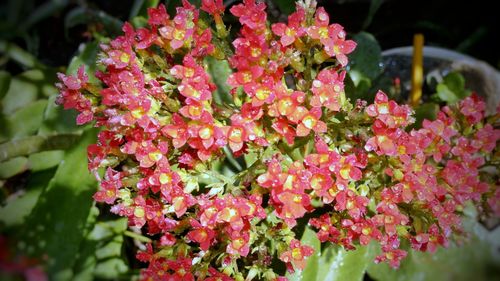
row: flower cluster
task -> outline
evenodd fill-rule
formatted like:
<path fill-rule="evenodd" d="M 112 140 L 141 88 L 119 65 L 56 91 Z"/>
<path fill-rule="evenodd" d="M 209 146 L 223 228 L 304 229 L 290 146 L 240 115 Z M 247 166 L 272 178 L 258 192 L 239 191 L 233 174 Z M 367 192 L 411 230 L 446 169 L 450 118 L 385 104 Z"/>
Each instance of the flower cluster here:
<path fill-rule="evenodd" d="M 356 44 L 347 38 L 342 26 L 331 23 L 324 9 L 300 1 L 286 23 L 268 24 L 264 3 L 247 0 L 230 8 L 229 12 L 240 20 L 241 28 L 231 47 L 224 43 L 230 34 L 222 21 L 224 10 L 222 1 L 202 0 L 201 12 L 185 0 L 172 19 L 163 5 L 149 10 L 148 27 L 135 29 L 129 24 L 123 25 L 124 34 L 103 46 L 99 62 L 105 70 L 95 73 L 101 84 L 90 84 L 82 66 L 76 76 L 59 75 L 59 103 L 79 111 L 77 122 L 81 124 L 93 121 L 101 130 L 96 144 L 88 147 L 89 167 L 100 181 L 100 188 L 94 196 L 96 201 L 112 205 L 111 211 L 128 219 L 130 224 L 156 240 L 136 257 L 149 265 L 142 272 L 142 278 L 152 280 L 250 280 L 255 277 L 268 280 L 283 280 L 271 265 L 279 259 L 291 272 L 303 268 L 313 249 L 296 239 L 295 226 L 307 216 L 320 241 L 335 243 L 349 250 L 376 240 L 382 251 L 375 261 L 386 261 L 396 268 L 407 253 L 401 246 L 402 239 L 408 241 L 415 250 L 434 252 L 437 246 L 446 246 L 449 240 L 460 231 L 461 213 L 466 203 L 472 201 L 486 211 L 499 213 L 499 191 L 494 185 L 496 175 L 485 175 L 483 168 L 493 162 L 500 132 L 485 121 L 484 103 L 475 96 L 467 98 L 455 106 L 444 107 L 434 121 L 424 121 L 421 129 L 406 129 L 414 121 L 411 108 L 399 105 L 382 92 L 377 93 L 374 103 L 367 106 L 359 101 L 354 107 L 346 97 L 344 89 L 345 67 Z M 216 102 L 219 92 L 208 72 L 208 56 L 228 61 L 233 71 L 228 78 L 230 103 Z"/>

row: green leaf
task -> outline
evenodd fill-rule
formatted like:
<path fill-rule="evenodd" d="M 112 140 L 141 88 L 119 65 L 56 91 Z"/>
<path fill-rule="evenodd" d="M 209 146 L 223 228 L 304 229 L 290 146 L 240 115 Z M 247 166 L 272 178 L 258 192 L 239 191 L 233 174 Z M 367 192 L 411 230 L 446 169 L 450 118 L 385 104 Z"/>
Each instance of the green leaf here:
<path fill-rule="evenodd" d="M 7 92 L 9 88 L 11 80 L 11 76 L 9 72 L 1 70 L 0 73 L 0 100 L 3 99 Z"/>
<path fill-rule="evenodd" d="M 33 153 L 44 151 L 55 150 L 59 150 L 68 148 L 80 140 L 81 136 L 74 134 L 70 135 L 64 134 L 59 135 L 43 136 L 33 136 L 21 139 L 13 140 L 7 143 L 0 144 L 0 161 L 4 161 L 11 158 L 19 156 L 26 156 Z"/>
<path fill-rule="evenodd" d="M 456 72 L 451 72 L 443 78 L 443 82 L 438 84 L 436 88 L 436 92 L 435 96 L 440 100 L 445 102 L 449 104 L 457 102 L 462 99 L 468 96 L 471 92 L 465 88 L 465 79 L 460 73 Z"/>
<path fill-rule="evenodd" d="M 5 54 L 9 58 L 13 60 L 23 66 L 27 68 L 45 68 L 44 65 L 39 62 L 37 58 L 28 52 L 24 50 L 15 44 L 4 41 L 0 41 L 0 54 Z"/>
<path fill-rule="evenodd" d="M 293 274 L 289 274 L 288 277 L 290 281 L 309 280 L 316 280 L 319 269 L 319 261 L 321 254 L 321 244 L 317 237 L 316 232 L 312 230 L 308 227 L 306 227 L 302 236 L 301 241 L 302 244 L 312 247 L 314 251 L 313 255 L 308 258 L 306 268 L 302 271 L 298 271 Z"/>
<path fill-rule="evenodd" d="M 295 10 L 295 0 L 277 0 L 273 2 L 278 6 L 278 7 L 282 13 L 288 15 L 294 12 Z"/>
<path fill-rule="evenodd" d="M 28 254 L 40 257 L 46 254 L 47 272 L 50 280 L 70 280 L 73 274 L 72 270 L 83 238 L 87 219 L 93 203 L 92 196 L 96 189 L 96 183 L 94 177 L 88 173 L 86 147 L 96 139 L 96 130 L 89 130 L 81 137 L 80 141 L 65 154 L 64 160 L 59 166 L 52 181 L 41 195 L 35 208 L 28 218 L 22 236 L 25 246 L 19 248 Z"/>
<path fill-rule="evenodd" d="M 100 240 L 109 239 L 115 235 L 123 233 L 127 228 L 127 218 L 121 218 L 115 220 L 102 222 L 98 222 L 88 236 L 88 239 L 97 241 Z"/>
<path fill-rule="evenodd" d="M 57 133 L 62 134 L 76 133 L 81 132 L 84 127 L 77 125 L 75 121 L 78 114 L 77 110 L 66 110 L 61 106 L 55 104 L 56 96 L 53 96 L 49 98 L 47 106 L 45 111 L 44 116 L 43 122 L 37 134 L 45 136 L 50 135 Z"/>
<path fill-rule="evenodd" d="M 477 211 L 470 204 L 464 208 L 464 212 L 463 227 L 465 232 L 470 234 L 470 240 L 462 241 L 464 243 L 460 245 L 451 242 L 449 248 L 438 248 L 435 253 L 421 252 L 410 250 L 398 269 L 392 269 L 385 263 L 377 264 L 371 263 L 367 271 L 370 277 L 375 280 L 386 281 L 423 280 L 455 280 L 459 281 L 474 280 L 482 281 L 493 280 L 500 280 L 500 254 L 498 250 L 500 247 L 500 228 L 490 231 L 484 228 L 478 221 Z"/>
<path fill-rule="evenodd" d="M 349 55 L 349 65 L 348 67 L 349 71 L 355 71 L 359 72 L 362 76 L 366 77 L 371 80 L 372 80 L 379 76 L 382 70 L 380 65 L 382 58 L 380 45 L 372 34 L 365 32 L 361 32 L 354 35 L 352 39 L 358 44 L 354 52 Z"/>
<path fill-rule="evenodd" d="M 301 242 L 314 248 L 315 253 L 308 258 L 306 268 L 301 272 L 297 272 L 290 276 L 290 280 L 320 281 L 353 280 L 362 280 L 368 265 L 373 260 L 368 247 L 360 246 L 355 250 L 351 251 L 347 251 L 340 247 L 335 245 L 328 245 L 321 253 L 321 244 L 317 237 L 315 232 L 308 228 L 306 228 L 302 237 Z"/>
<path fill-rule="evenodd" d="M 317 273 L 317 281 L 354 280 L 362 280 L 366 269 L 369 263 L 373 262 L 370 257 L 370 253 L 367 246 L 360 246 L 355 250 L 349 251 L 337 246 L 330 246 L 323 253 L 319 261 L 319 268 L 322 270 Z"/>
<path fill-rule="evenodd" d="M 69 0 L 53 0 L 51 1 L 47 1 L 39 6 L 26 18 L 22 22 L 20 29 L 23 30 L 28 30 L 31 26 L 44 19 L 53 15 L 57 12 L 61 10 L 68 4 Z"/>
<path fill-rule="evenodd" d="M 86 7 L 82 7 L 80 6 L 73 9 L 66 15 L 64 23 L 65 31 L 66 35 L 70 28 L 80 24 L 85 24 L 96 23 L 101 25 L 107 33 L 112 36 L 119 35 L 123 26 L 123 22 L 119 19 L 112 16 L 101 10 L 96 10 Z"/>
<path fill-rule="evenodd" d="M 10 86 L 2 101 L 3 106 L 2 111 L 5 115 L 9 115 L 35 101 L 40 98 L 49 97 L 54 95 L 58 92 L 54 86 L 55 81 L 55 72 L 51 70 L 44 70 L 34 69 L 22 73 L 11 79 Z"/>
<path fill-rule="evenodd" d="M 396 270 L 391 268 L 385 263 L 369 265 L 368 272 L 369 276 L 376 280 L 392 281 L 417 280 L 485 280 L 498 280 L 500 276 L 498 261 L 494 261 L 491 256 L 492 247 L 476 239 L 471 242 L 461 247 L 454 245 L 447 249 L 438 249 L 435 254 L 410 251 L 407 257 L 403 261 L 399 269 Z"/>
<path fill-rule="evenodd" d="M 155 7 L 159 4 L 159 0 L 135 0 L 132 7 L 130 11 L 129 20 L 132 20 L 134 17 L 139 16 L 146 17 L 147 15 L 147 9 L 151 7 Z"/>
<path fill-rule="evenodd" d="M 372 87 L 372 81 L 361 73 L 358 71 L 354 70 L 349 72 L 344 81 L 345 85 L 345 89 L 346 97 L 350 99 L 353 102 L 358 99 L 366 100 L 368 102 L 373 101 L 375 96 L 376 91 L 371 91 Z"/>
<path fill-rule="evenodd" d="M 439 105 L 434 103 L 425 103 L 420 105 L 415 109 L 415 113 L 414 115 L 415 119 L 415 123 L 410 126 L 409 129 L 413 129 L 414 128 L 418 129 L 421 128 L 423 120 L 425 119 L 433 121 L 437 118 L 437 114 L 439 110 Z"/>
<path fill-rule="evenodd" d="M 6 179 L 21 173 L 27 170 L 28 166 L 28 159 L 24 157 L 16 157 L 4 162 L 0 162 L 0 179 Z"/>
<path fill-rule="evenodd" d="M 99 81 L 95 76 L 97 56 L 100 50 L 98 42 L 94 41 L 89 43 L 79 45 L 79 50 L 77 55 L 71 59 L 71 61 L 66 72 L 68 74 L 75 75 L 77 72 L 80 66 L 85 65 L 86 72 L 89 76 L 89 82 L 94 83 L 98 83 Z"/>
<path fill-rule="evenodd" d="M 460 73 L 456 72 L 451 72 L 443 78 L 444 82 L 448 87 L 451 90 L 458 93 L 462 92 L 465 88 L 465 79 Z"/>
<path fill-rule="evenodd" d="M 80 281 L 90 281 L 95 280 L 94 271 L 97 263 L 97 259 L 95 255 L 95 252 L 98 247 L 98 242 L 96 241 L 85 239 L 81 244 L 79 253 L 77 261 L 75 262 L 75 266 L 73 270 L 74 274 L 71 280 Z"/>
<path fill-rule="evenodd" d="M 22 108 L 18 110 L 11 115 L 6 119 L 6 125 L 7 135 L 11 138 L 17 138 L 26 136 L 31 135 L 37 132 L 41 125 L 43 120 L 43 114 L 47 105 L 47 100 L 41 99 Z"/>
<path fill-rule="evenodd" d="M 97 260 L 95 256 L 95 252 L 98 247 L 97 242 L 89 239 L 88 238 L 93 228 L 95 227 L 97 218 L 99 214 L 99 210 L 94 203 L 90 211 L 86 221 L 86 226 L 84 230 L 85 239 L 80 245 L 80 249 L 77 255 L 77 259 L 74 266 L 73 271 L 73 275 L 72 279 L 79 281 L 90 281 L 95 279 L 93 273 Z"/>
<path fill-rule="evenodd" d="M 227 60 L 218 60 L 214 57 L 208 56 L 205 60 L 208 67 L 208 71 L 212 79 L 216 85 L 217 89 L 214 93 L 214 99 L 216 103 L 221 104 L 225 103 L 228 104 L 233 104 L 233 99 L 230 93 L 230 88 L 227 82 L 227 78 L 231 75 L 232 71 Z"/>
<path fill-rule="evenodd" d="M 446 84 L 438 84 L 436 89 L 437 93 L 436 94 L 439 99 L 448 103 L 453 103 L 458 101 L 459 99 L 457 95 L 452 91 L 450 90 Z"/>
<path fill-rule="evenodd" d="M 98 248 L 95 252 L 96 257 L 101 260 L 104 259 L 112 257 L 119 257 L 121 253 L 121 250 L 123 242 L 123 236 L 115 236 L 114 239 L 107 243 L 101 247 Z"/>
<path fill-rule="evenodd" d="M 9 115 L 21 108 L 27 105 L 36 101 L 38 97 L 38 93 L 36 85 L 28 81 L 23 80 L 18 77 L 14 77 L 11 81 L 9 89 L 2 101 L 3 106 L 2 110 L 5 115 Z"/>
<path fill-rule="evenodd" d="M 120 275 L 125 273 L 128 271 L 128 267 L 122 259 L 118 258 L 112 258 L 114 259 L 109 259 L 105 261 L 98 264 L 97 265 L 94 272 L 96 277 L 98 278 L 109 279 L 117 279 Z"/>
<path fill-rule="evenodd" d="M 64 151 L 60 150 L 53 151 L 47 151 L 36 153 L 29 155 L 28 160 L 28 167 L 32 172 L 44 170 L 49 169 L 56 166 L 60 164 L 64 157 Z"/>
<path fill-rule="evenodd" d="M 52 178 L 55 172 L 55 168 L 41 172 L 31 174 L 28 181 L 24 193 L 12 195 L 7 200 L 5 205 L 0 208 L 0 221 L 6 228 L 10 228 L 21 225 L 25 219 L 31 212 L 38 200 L 39 196 Z"/>

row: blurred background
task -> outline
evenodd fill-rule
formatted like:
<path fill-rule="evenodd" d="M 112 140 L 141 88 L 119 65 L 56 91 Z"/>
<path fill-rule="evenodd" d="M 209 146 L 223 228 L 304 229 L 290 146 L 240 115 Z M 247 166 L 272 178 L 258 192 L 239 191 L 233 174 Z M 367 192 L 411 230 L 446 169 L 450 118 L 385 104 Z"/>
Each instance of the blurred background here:
<path fill-rule="evenodd" d="M 129 280 L 137 277 L 140 268 L 144 266 L 135 259 L 136 250 L 143 249 L 148 240 L 132 229 L 128 229 L 126 221 L 109 213 L 109 207 L 94 204 L 91 196 L 96 190 L 96 182 L 88 173 L 86 165 L 86 146 L 95 141 L 96 130 L 90 127 L 76 127 L 75 112 L 63 110 L 54 104 L 56 93 L 56 72 L 74 73 L 81 64 L 93 71 L 100 43 L 121 34 L 121 25 L 128 20 L 136 26 L 145 25 L 147 8 L 164 2 L 171 16 L 181 1 L 137 0 L 2 0 L 0 6 L 0 280 Z M 358 49 L 351 57 L 351 70 L 346 89 L 352 89 L 353 97 L 370 98 L 378 88 L 385 88 L 397 98 L 394 77 L 381 77 L 382 51 L 403 46 L 411 46 L 415 32 L 424 34 L 426 46 L 435 46 L 463 53 L 486 62 L 495 69 L 500 69 L 500 23 L 495 1 L 427 0 L 414 1 L 388 0 L 318 0 L 319 5 L 324 6 L 330 15 L 330 21 L 340 23 L 358 43 Z M 362 270 L 361 280 L 492 280 L 499 275 L 499 229 L 496 222 L 477 224 L 475 210 L 468 210 L 466 224 L 473 242 L 464 247 L 438 251 L 435 255 L 412 253 L 397 272 L 384 265 L 371 264 Z M 447 87 L 438 103 L 442 104 L 466 94 L 463 78 L 454 76 L 442 82 Z M 283 21 L 295 8 L 292 0 L 267 1 L 270 21 Z M 436 104 L 420 107 L 427 117 L 436 111 Z M 225 20 L 237 27 L 235 18 L 226 13 Z M 226 7 L 241 1 L 225 0 Z M 195 0 L 191 3 L 199 5 L 200 0 Z M 316 280 L 327 280 L 318 275 Z M 434 86 L 428 93 L 434 93 Z"/>
<path fill-rule="evenodd" d="M 496 68 L 500 68 L 500 41 L 497 37 L 500 33 L 500 22 L 495 1 L 479 0 L 473 2 L 461 0 L 430 0 L 412 1 L 390 0 L 318 0 L 319 5 L 324 6 L 331 16 L 331 20 L 340 23 L 352 34 L 363 30 L 372 33 L 377 39 L 384 50 L 396 47 L 411 45 L 413 33 L 424 33 L 427 45 L 443 47 L 465 53 L 487 62 Z M 80 43 L 92 40 L 90 29 L 105 29 L 113 35 L 120 32 L 121 23 L 129 19 L 136 0 L 96 0 L 92 1 L 82 0 L 60 0 L 44 1 L 25 0 L 11 1 L 5 0 L 0 5 L 0 39 L 14 42 L 36 56 L 44 64 L 55 67 L 66 65 L 75 53 Z M 282 17 L 294 10 L 294 5 L 288 0 L 266 1 L 275 6 L 274 11 L 279 13 L 277 18 Z M 171 12 L 179 4 L 179 0 L 167 1 Z M 3 61 L 1 65 L 3 69 L 16 66 L 7 64 Z M 231 5 L 240 1 L 224 1 Z"/>

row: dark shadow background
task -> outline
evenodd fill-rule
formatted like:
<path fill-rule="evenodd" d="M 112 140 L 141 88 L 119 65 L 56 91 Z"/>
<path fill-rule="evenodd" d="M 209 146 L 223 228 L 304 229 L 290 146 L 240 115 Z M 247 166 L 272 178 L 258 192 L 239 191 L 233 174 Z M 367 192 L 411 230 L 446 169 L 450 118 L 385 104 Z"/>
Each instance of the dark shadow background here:
<path fill-rule="evenodd" d="M 500 68 L 500 16 L 494 1 L 478 0 L 474 1 L 452 0 L 421 0 L 417 1 L 399 0 L 383 0 L 372 21 L 366 30 L 374 35 L 379 41 L 383 50 L 395 47 L 411 45 L 413 34 L 419 32 L 425 35 L 426 45 L 438 46 L 455 50 L 486 61 L 496 68 Z M 30 35 L 35 37 L 38 42 L 28 47 L 22 38 L 6 38 L 5 29 L 13 28 L 5 25 L 0 25 L 0 39 L 7 40 L 11 39 L 19 45 L 30 50 L 44 63 L 50 66 L 59 66 L 66 65 L 75 52 L 79 44 L 89 40 L 86 25 L 78 25 L 69 29 L 68 36 L 65 35 L 64 24 L 64 18 L 76 5 L 83 3 L 89 7 L 101 10 L 123 21 L 127 20 L 133 0 L 96 0 L 78 1 L 71 1 L 64 9 L 39 22 L 28 31 Z M 324 6 L 331 16 L 331 21 L 341 23 L 351 34 L 362 30 L 363 24 L 369 12 L 371 0 L 318 0 L 320 6 Z M 23 9 L 31 10 L 47 1 L 34 1 L 34 7 L 23 7 Z M 2 17 L 7 16 L 5 8 L 0 13 Z M 233 4 L 241 1 L 228 1 Z M 277 4 L 276 1 L 267 1 Z"/>

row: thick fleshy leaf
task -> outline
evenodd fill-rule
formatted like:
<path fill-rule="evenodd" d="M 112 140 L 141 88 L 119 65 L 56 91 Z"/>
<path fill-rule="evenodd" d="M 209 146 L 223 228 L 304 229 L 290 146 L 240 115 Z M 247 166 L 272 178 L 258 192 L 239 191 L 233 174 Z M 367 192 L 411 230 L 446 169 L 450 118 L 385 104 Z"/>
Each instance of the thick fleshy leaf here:
<path fill-rule="evenodd" d="M 373 35 L 369 33 L 365 32 L 361 32 L 355 35 L 351 38 L 357 43 L 357 47 L 349 56 L 349 71 L 359 72 L 362 76 L 372 80 L 379 76 L 382 70 L 380 65 L 382 57 L 381 52 L 381 48 L 379 44 Z"/>
<path fill-rule="evenodd" d="M 38 171 L 49 169 L 56 166 L 60 164 L 64 157 L 64 151 L 60 150 L 56 150 L 52 151 L 45 151 L 31 154 L 28 158 L 28 166 L 29 170 L 33 172 Z"/>
<path fill-rule="evenodd" d="M 108 259 L 98 264 L 97 265 L 95 269 L 94 273 L 97 278 L 108 279 L 113 279 L 115 280 L 119 278 L 119 276 L 127 272 L 128 271 L 128 267 L 123 260 L 124 259 L 118 258 L 111 258 L 113 259 Z"/>
<path fill-rule="evenodd" d="M 78 252 L 77 257 L 73 271 L 73 280 L 78 281 L 89 281 L 94 280 L 94 270 L 97 260 L 95 256 L 95 252 L 97 248 L 97 243 L 99 242 L 89 239 L 90 233 L 92 232 L 96 225 L 97 216 L 99 215 L 99 210 L 94 204 L 89 213 L 86 224 L 85 231 L 85 238 L 80 245 L 80 249 Z"/>
<path fill-rule="evenodd" d="M 43 70 L 35 69 L 24 72 L 17 76 L 11 79 L 9 88 L 2 101 L 3 109 L 2 107 L 2 112 L 7 115 L 11 114 L 20 109 L 34 102 L 39 98 L 48 97 L 56 94 L 57 92 L 54 86 L 55 81 L 55 72 L 48 70 Z"/>
<path fill-rule="evenodd" d="M 424 103 L 420 105 L 415 109 L 415 123 L 410 126 L 410 130 L 412 128 L 420 129 L 424 119 L 430 120 L 434 120 L 437 118 L 437 114 L 439 110 L 439 106 L 437 104 L 433 103 Z"/>
<path fill-rule="evenodd" d="M 123 234 L 127 227 L 127 219 L 121 218 L 109 221 L 100 221 L 96 223 L 94 218 L 94 222 L 90 217 L 87 224 L 91 224 L 93 227 L 86 236 L 81 245 L 78 257 L 74 269 L 74 280 L 82 281 L 89 280 L 95 280 L 97 275 L 104 275 L 100 271 L 105 269 L 112 270 L 114 266 L 108 267 L 107 261 L 111 259 L 120 259 L 123 245 L 124 238 Z M 117 268 L 120 270 L 113 272 L 108 272 L 109 276 L 115 278 L 124 272 L 128 270 L 128 267 L 123 267 L 124 263 L 117 263 L 115 260 L 114 264 L 120 264 Z"/>
<path fill-rule="evenodd" d="M 205 60 L 208 66 L 208 71 L 213 81 L 216 85 L 217 89 L 214 93 L 214 99 L 216 103 L 220 104 L 225 103 L 232 104 L 233 100 L 231 94 L 229 93 L 230 89 L 227 83 L 227 79 L 232 72 L 228 62 L 225 60 L 219 60 L 213 57 L 209 56 Z"/>
<path fill-rule="evenodd" d="M 64 23 L 65 33 L 67 34 L 70 28 L 82 24 L 98 23 L 103 27 L 105 32 L 109 35 L 115 36 L 120 34 L 123 23 L 121 20 L 101 10 L 94 9 L 89 7 L 78 6 L 73 9 L 67 13 L 65 19 Z"/>
<path fill-rule="evenodd" d="M 100 50 L 98 42 L 94 41 L 89 43 L 84 44 L 80 44 L 77 55 L 72 58 L 70 62 L 66 72 L 67 74 L 76 75 L 77 71 L 82 65 L 85 66 L 86 72 L 89 76 L 89 82 L 94 83 L 98 82 L 94 75 L 96 68 L 96 64 L 95 64 L 99 50 Z"/>
<path fill-rule="evenodd" d="M 70 280 L 73 274 L 72 269 L 83 238 L 87 219 L 92 206 L 92 195 L 96 189 L 96 183 L 94 177 L 88 173 L 86 147 L 96 139 L 96 130 L 88 130 L 81 138 L 77 145 L 67 151 L 64 160 L 58 168 L 52 181 L 41 195 L 35 208 L 28 218 L 22 237 L 26 247 L 20 247 L 21 251 L 37 256 L 47 255 L 47 271 L 50 280 Z"/>
<path fill-rule="evenodd" d="M 11 177 L 21 173 L 27 170 L 28 168 L 28 159 L 25 157 L 17 157 L 11 159 L 4 162 L 0 162 L 0 179 L 7 179 Z"/>
<path fill-rule="evenodd" d="M 32 136 L 24 138 L 11 141 L 0 145 L 0 161 L 5 161 L 14 157 L 23 156 L 27 156 L 31 154 L 44 151 L 57 150 L 63 150 L 68 148 L 79 141 L 80 136 L 75 134 L 60 134 L 62 135 L 42 136 Z"/>
<path fill-rule="evenodd" d="M 295 0 L 277 0 L 273 2 L 278 6 L 278 7 L 281 12 L 282 13 L 288 15 L 294 12 L 295 10 Z"/>
<path fill-rule="evenodd" d="M 43 120 L 43 116 L 47 103 L 47 99 L 40 99 L 16 111 L 12 115 L 7 116 L 6 121 L 6 126 L 7 136 L 10 138 L 17 138 L 31 135 L 37 132 L 41 125 Z"/>
<path fill-rule="evenodd" d="M 408 254 L 407 258 L 402 261 L 401 266 L 397 269 L 390 268 L 386 263 L 376 264 L 373 263 L 368 267 L 367 272 L 372 279 L 382 281 L 425 280 L 485 280 L 500 280 L 500 232 L 498 227 L 492 231 L 488 230 L 477 221 L 477 213 L 474 207 L 470 205 L 464 209 L 463 225 L 465 232 L 471 234 L 470 240 L 466 240 L 460 245 L 452 243 L 449 248 L 440 248 L 434 253 L 424 253 L 411 250 Z"/>
<path fill-rule="evenodd" d="M 443 78 L 442 83 L 439 83 L 436 88 L 436 92 L 435 96 L 440 100 L 445 102 L 449 104 L 457 102 L 462 99 L 470 95 L 471 91 L 467 90 L 465 87 L 465 78 L 459 73 L 455 72 L 451 72 Z"/>
<path fill-rule="evenodd" d="M 44 68 L 45 66 L 41 64 L 35 56 L 16 45 L 10 42 L 0 40 L 0 54 L 4 54 L 10 59 L 27 68 Z M 17 2 L 22 3 L 22 1 L 12 1 Z"/>
<path fill-rule="evenodd" d="M 39 135 L 51 135 L 55 133 L 77 133 L 82 131 L 82 126 L 78 126 L 75 121 L 78 114 L 77 110 L 66 110 L 61 106 L 56 105 L 55 102 L 56 96 L 49 97 L 48 103 L 46 109 L 44 113 L 44 119 L 42 124 L 38 132 Z"/>
<path fill-rule="evenodd" d="M 329 245 L 322 252 L 320 242 L 317 238 L 316 233 L 307 227 L 303 235 L 301 242 L 314 248 L 315 253 L 308 258 L 306 268 L 302 271 L 289 276 L 290 280 L 315 281 L 358 280 L 362 280 L 368 265 L 373 259 L 371 252 L 369 247 L 365 247 L 359 246 L 355 251 L 347 251 L 342 248 L 335 245 Z"/>
<path fill-rule="evenodd" d="M 335 246 L 330 246 L 323 252 L 319 262 L 318 268 L 321 268 L 318 272 L 316 280 L 319 281 L 354 280 L 352 281 L 362 280 L 366 269 L 369 263 L 373 262 L 370 253 L 369 248 L 364 246 L 360 246 L 355 250 L 351 251 L 347 251 L 342 248 Z"/>
<path fill-rule="evenodd" d="M 131 20 L 135 17 L 139 16 L 143 17 L 147 17 L 147 9 L 151 7 L 156 7 L 160 1 L 158 0 L 134 0 L 134 2 L 130 11 L 129 19 Z"/>
<path fill-rule="evenodd" d="M 10 228 L 21 225 L 25 219 L 31 212 L 38 200 L 39 196 L 52 178 L 56 170 L 54 169 L 53 169 L 31 174 L 24 190 L 21 192 L 16 193 L 7 198 L 5 205 L 0 208 L 0 223 L 6 228 Z"/>
<path fill-rule="evenodd" d="M 10 85 L 11 77 L 10 73 L 2 70 L 1 72 L 0 70 L 0 101 L 4 97 L 8 90 Z"/>

